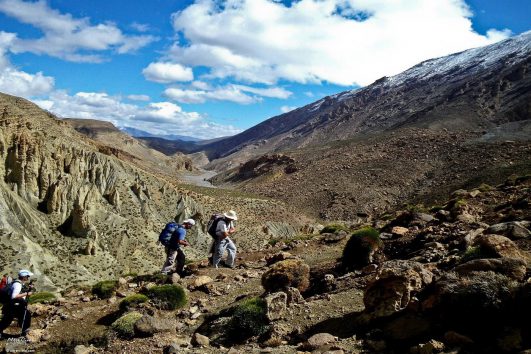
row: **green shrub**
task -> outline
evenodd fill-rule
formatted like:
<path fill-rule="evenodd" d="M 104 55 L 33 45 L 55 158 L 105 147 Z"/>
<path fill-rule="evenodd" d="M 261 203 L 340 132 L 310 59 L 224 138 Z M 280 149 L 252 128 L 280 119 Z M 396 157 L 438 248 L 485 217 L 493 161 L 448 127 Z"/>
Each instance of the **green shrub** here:
<path fill-rule="evenodd" d="M 147 290 L 147 296 L 151 299 L 155 306 L 161 309 L 172 310 L 182 307 L 187 303 L 187 297 L 185 291 L 181 286 L 166 284 L 167 285 L 157 286 L 153 287 Z"/>
<path fill-rule="evenodd" d="M 118 282 L 114 280 L 105 280 L 107 281 L 103 281 L 99 282 L 92 287 L 92 293 L 97 296 L 101 299 L 106 299 L 112 297 L 118 286 Z"/>
<path fill-rule="evenodd" d="M 463 255 L 462 259 L 463 263 L 474 259 L 485 258 L 479 246 L 474 246 L 476 247 L 468 247 Z"/>
<path fill-rule="evenodd" d="M 332 224 L 325 226 L 320 232 L 321 234 L 326 233 L 335 233 L 341 231 L 348 231 L 348 229 L 346 226 L 339 224 Z"/>
<path fill-rule="evenodd" d="M 235 307 L 233 314 L 228 326 L 228 334 L 230 338 L 236 341 L 242 341 L 254 336 L 258 336 L 267 332 L 269 328 L 269 322 L 266 315 L 266 303 L 263 299 L 256 297 L 252 298 L 246 299 Z"/>
<path fill-rule="evenodd" d="M 298 259 L 287 259 L 273 264 L 271 268 L 262 275 L 262 285 L 266 291 L 272 292 L 290 287 L 294 287 L 303 292 L 308 288 L 309 284 L 310 267 L 302 261 Z"/>
<path fill-rule="evenodd" d="M 29 297 L 29 302 L 30 304 L 39 303 L 52 303 L 56 301 L 56 295 L 50 292 L 39 292 L 34 294 Z"/>
<path fill-rule="evenodd" d="M 141 294 L 133 294 L 126 297 L 121 301 L 119 306 L 120 310 L 125 311 L 137 305 L 148 301 L 149 298 L 145 295 Z"/>
<path fill-rule="evenodd" d="M 353 232 L 343 251 L 342 264 L 344 269 L 348 270 L 362 267 L 372 263 L 372 259 L 375 252 L 383 246 L 383 242 L 381 240 L 379 231 L 371 227 L 365 227 Z"/>
<path fill-rule="evenodd" d="M 129 312 L 112 323 L 111 327 L 120 337 L 129 338 L 134 337 L 134 325 L 143 315 L 138 312 Z"/>

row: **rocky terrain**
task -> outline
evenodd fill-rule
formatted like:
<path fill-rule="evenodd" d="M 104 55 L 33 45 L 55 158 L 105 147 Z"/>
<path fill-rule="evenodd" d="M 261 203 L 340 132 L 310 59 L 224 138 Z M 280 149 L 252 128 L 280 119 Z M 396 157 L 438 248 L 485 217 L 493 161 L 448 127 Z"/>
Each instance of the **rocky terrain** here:
<path fill-rule="evenodd" d="M 196 218 L 200 225 L 188 236 L 193 245 L 187 254 L 190 259 L 203 257 L 207 254 L 211 238 L 203 229 L 212 212 L 234 209 L 242 216 L 237 239 L 240 249 L 260 248 L 276 235 L 290 235 L 310 221 L 281 202 L 273 201 L 233 192 L 187 187 L 170 176 L 139 168 L 147 164 L 135 162 L 142 156 L 132 156 L 124 150 L 111 148 L 107 145 L 90 139 L 74 130 L 69 123 L 58 119 L 24 99 L 0 94 L 0 212 L 0 244 L 2 251 L 0 271 L 15 274 L 17 269 L 29 267 L 37 276 L 39 288 L 54 291 L 76 284 L 91 284 L 102 278 L 116 277 L 132 272 L 150 272 L 161 268 L 163 249 L 156 242 L 158 235 L 165 224 L 172 219 Z"/>
<path fill-rule="evenodd" d="M 71 124 L 77 131 L 96 141 L 108 146 L 109 152 L 124 160 L 128 160 L 133 163 L 137 164 L 142 168 L 149 171 L 155 171 L 161 174 L 166 174 L 172 177 L 176 177 L 176 172 L 185 170 L 190 171 L 194 168 L 192 161 L 181 153 L 174 153 L 169 157 L 155 149 L 152 149 L 140 140 L 134 138 L 122 132 L 111 123 L 103 121 L 88 119 L 63 119 Z"/>
<path fill-rule="evenodd" d="M 529 173 L 531 162 L 531 77 L 528 70 L 531 57 L 531 31 L 497 44 L 423 62 L 394 77 L 380 79 L 367 87 L 330 96 L 309 105 L 270 119 L 238 135 L 206 146 L 207 152 L 214 159 L 207 167 L 222 172 L 211 180 L 216 185 L 244 190 L 287 201 L 315 217 L 325 220 L 340 220 L 355 222 L 362 216 L 372 216 L 414 201 L 436 202 L 452 190 L 472 185 L 478 181 L 497 184 L 513 173 Z"/>
<path fill-rule="evenodd" d="M 483 184 L 467 190 L 456 190 L 443 206 L 418 206 L 395 212 L 353 231 L 346 225 L 327 225 L 320 233 L 275 240 L 265 250 L 241 253 L 236 269 L 211 269 L 204 261 L 189 263 L 187 277 L 126 276 L 119 279 L 103 300 L 88 288 L 73 287 L 51 302 L 32 305 L 36 325 L 29 337 L 30 343 L 2 342 L 6 349 L 22 348 L 47 353 L 69 352 L 84 353 L 311 353 L 512 353 L 531 348 L 531 330 L 528 319 L 531 292 L 530 263 L 531 259 L 530 218 L 531 176 L 514 177 L 495 187 Z M 165 309 L 153 294 L 164 283 L 168 288 L 185 289 L 186 302 L 173 310 Z M 148 294 L 143 300 L 133 305 L 132 294 Z"/>

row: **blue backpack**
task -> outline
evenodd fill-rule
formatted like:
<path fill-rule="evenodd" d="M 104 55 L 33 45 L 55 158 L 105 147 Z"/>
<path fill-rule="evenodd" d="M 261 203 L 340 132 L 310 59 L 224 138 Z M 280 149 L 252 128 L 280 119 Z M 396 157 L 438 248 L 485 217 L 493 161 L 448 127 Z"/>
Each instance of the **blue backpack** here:
<path fill-rule="evenodd" d="M 174 222 L 169 222 L 169 223 L 165 225 L 164 229 L 161 232 L 159 236 L 158 240 L 161 244 L 165 246 L 169 246 L 172 236 L 181 225 L 178 224 Z"/>

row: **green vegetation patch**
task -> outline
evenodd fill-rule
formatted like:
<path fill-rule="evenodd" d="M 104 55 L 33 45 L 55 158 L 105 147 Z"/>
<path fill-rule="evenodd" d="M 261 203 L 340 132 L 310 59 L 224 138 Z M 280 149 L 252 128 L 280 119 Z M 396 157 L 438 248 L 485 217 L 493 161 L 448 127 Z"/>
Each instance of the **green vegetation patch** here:
<path fill-rule="evenodd" d="M 170 310 L 174 310 L 183 307 L 187 302 L 187 298 L 185 290 L 181 286 L 166 284 L 167 285 L 156 286 L 151 288 L 147 290 L 147 295 L 152 301 L 155 306 L 161 309 Z"/>
<path fill-rule="evenodd" d="M 57 300 L 56 295 L 50 292 L 39 292 L 34 294 L 29 297 L 29 302 L 30 304 L 41 303 L 52 303 L 56 301 Z"/>
<path fill-rule="evenodd" d="M 254 297 L 244 300 L 234 308 L 233 315 L 228 326 L 228 334 L 230 338 L 236 341 L 243 341 L 251 337 L 259 336 L 265 333 L 269 330 L 269 322 L 266 315 L 266 301 L 258 297 Z"/>
<path fill-rule="evenodd" d="M 344 226 L 346 225 L 336 224 L 328 224 L 330 225 L 326 225 L 320 232 L 321 234 L 326 233 L 336 233 L 340 231 L 349 231 L 348 227 Z"/>
<path fill-rule="evenodd" d="M 112 323 L 111 327 L 120 337 L 127 338 L 132 338 L 134 335 L 134 324 L 143 316 L 141 313 L 134 311 L 136 312 L 130 312 L 121 317 Z"/>
<path fill-rule="evenodd" d="M 125 311 L 138 305 L 139 304 L 147 302 L 149 299 L 146 295 L 140 294 L 133 294 L 126 297 L 121 301 L 119 306 L 120 310 Z"/>
<path fill-rule="evenodd" d="M 97 296 L 101 299 L 106 299 L 112 297 L 118 286 L 118 282 L 114 280 L 105 280 L 107 281 L 103 281 L 99 282 L 92 287 L 92 293 Z"/>

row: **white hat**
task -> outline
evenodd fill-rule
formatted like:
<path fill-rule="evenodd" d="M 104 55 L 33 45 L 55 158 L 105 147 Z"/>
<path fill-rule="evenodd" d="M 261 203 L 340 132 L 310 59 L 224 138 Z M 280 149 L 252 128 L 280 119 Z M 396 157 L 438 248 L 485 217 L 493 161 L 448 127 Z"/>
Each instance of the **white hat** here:
<path fill-rule="evenodd" d="M 27 270 L 23 269 L 25 270 L 20 270 L 18 274 L 19 277 L 33 276 L 33 273 L 28 270 Z"/>
<path fill-rule="evenodd" d="M 236 212 L 233 210 L 229 210 L 228 212 L 223 214 L 224 216 L 225 217 L 232 220 L 238 220 L 238 218 Z"/>
<path fill-rule="evenodd" d="M 195 225 L 195 220 L 191 219 L 187 219 L 183 221 L 183 224 L 185 224 L 185 223 L 190 225 L 193 226 Z"/>

